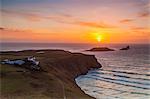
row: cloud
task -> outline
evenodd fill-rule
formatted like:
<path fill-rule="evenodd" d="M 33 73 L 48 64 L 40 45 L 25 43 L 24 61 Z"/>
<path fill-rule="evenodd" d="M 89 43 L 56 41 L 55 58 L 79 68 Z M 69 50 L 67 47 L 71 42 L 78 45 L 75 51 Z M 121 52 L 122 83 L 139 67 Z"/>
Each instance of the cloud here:
<path fill-rule="evenodd" d="M 18 16 L 16 17 L 22 17 L 26 19 L 26 20 L 33 21 L 40 21 L 42 18 L 42 16 L 41 16 L 36 13 L 32 12 L 33 13 L 27 12 L 15 11 L 2 9 L 1 12 L 2 10 L 2 14 L 5 14 L 11 16 L 16 16 L 14 17 Z"/>
<path fill-rule="evenodd" d="M 20 29 L 10 28 L 0 27 L 0 30 L 3 31 L 8 31 L 8 33 L 17 32 L 32 33 L 34 32 L 28 29 Z"/>
<path fill-rule="evenodd" d="M 130 28 L 133 33 L 142 34 L 148 35 L 150 33 L 150 29 L 147 27 L 132 27 Z"/>
<path fill-rule="evenodd" d="M 149 0 L 146 0 L 148 1 L 143 4 L 138 6 L 142 8 L 141 9 L 137 14 L 137 17 L 145 18 L 150 16 L 150 12 L 149 8 L 150 10 L 150 5 Z"/>
<path fill-rule="evenodd" d="M 2 13 L 7 14 L 13 16 L 18 16 L 23 18 L 29 21 L 29 22 L 33 21 L 31 22 L 38 22 L 44 20 L 49 20 L 61 23 L 76 25 L 84 26 L 88 27 L 97 28 L 113 28 L 114 26 L 101 22 L 100 23 L 94 22 L 85 21 L 78 19 L 73 16 L 69 14 L 63 13 L 52 14 L 43 16 L 43 15 L 37 13 L 31 12 L 33 13 L 25 12 L 14 11 L 6 10 L 2 9 Z"/>
<path fill-rule="evenodd" d="M 144 30 L 148 28 L 144 27 L 133 27 L 130 29 L 135 30 Z"/>
<path fill-rule="evenodd" d="M 132 19 L 124 19 L 119 21 L 121 22 L 119 23 L 129 23 L 135 21 Z"/>
<path fill-rule="evenodd" d="M 84 26 L 98 28 L 112 28 L 115 27 L 104 23 L 102 23 L 90 22 L 86 21 L 77 21 L 72 24 L 74 24 Z"/>
<path fill-rule="evenodd" d="M 44 16 L 36 12 L 37 13 L 34 12 L 30 13 L 32 12 L 27 12 L 15 11 L 2 9 L 1 12 L 2 10 L 2 14 L 5 14 L 10 16 L 14 16 L 17 17 L 15 16 L 23 18 L 31 22 L 31 21 L 36 22 L 38 22 L 46 19 L 51 20 L 58 21 L 56 22 L 60 21 L 60 22 L 64 20 L 65 19 L 72 18 L 72 16 L 68 14 L 62 13 L 57 13 L 56 15 L 52 14 L 54 15 L 50 15 Z"/>
<path fill-rule="evenodd" d="M 46 17 L 46 19 L 50 19 L 58 22 L 68 24 L 77 25 L 89 27 L 98 28 L 112 28 L 115 26 L 109 25 L 107 24 L 102 22 L 100 23 L 95 22 L 85 21 L 78 19 L 70 15 L 66 14 L 62 14 L 60 15 L 55 16 L 57 15 L 54 16 L 50 16 Z"/>
<path fill-rule="evenodd" d="M 93 22 L 89 21 L 84 21 L 80 19 L 78 19 L 71 15 L 67 14 L 60 14 L 62 15 L 58 15 L 52 16 L 53 15 L 46 17 L 46 19 L 50 19 L 58 22 L 68 24 L 77 25 L 89 27 L 98 28 L 114 28 L 114 26 L 107 24 L 103 22 L 98 22 L 100 23 L 96 22 L 92 21 Z"/>
<path fill-rule="evenodd" d="M 150 15 L 149 11 L 145 11 L 138 13 L 138 17 L 145 18 L 145 17 L 149 17 Z"/>
<path fill-rule="evenodd" d="M 4 30 L 6 28 L 0 27 L 0 30 Z"/>

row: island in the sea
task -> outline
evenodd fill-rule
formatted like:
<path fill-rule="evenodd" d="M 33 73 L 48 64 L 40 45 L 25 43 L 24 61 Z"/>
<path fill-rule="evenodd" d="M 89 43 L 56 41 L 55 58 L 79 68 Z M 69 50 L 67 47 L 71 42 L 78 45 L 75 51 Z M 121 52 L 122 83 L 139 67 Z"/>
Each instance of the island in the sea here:
<path fill-rule="evenodd" d="M 101 51 L 116 51 L 113 49 L 111 49 L 107 47 L 95 47 L 93 48 L 85 51 L 98 51 L 96 52 Z"/>
<path fill-rule="evenodd" d="M 129 50 L 130 48 L 130 46 L 126 46 L 126 47 L 119 49 L 122 50 Z"/>
<path fill-rule="evenodd" d="M 92 97 L 87 95 L 77 86 L 74 79 L 80 75 L 85 74 L 91 69 L 94 68 L 101 68 L 101 64 L 99 63 L 98 62 L 94 55 L 89 55 L 78 53 L 72 53 L 68 51 L 60 50 L 26 50 L 24 51 L 14 51 L 0 52 L 1 60 L 0 68 L 1 82 L 1 98 L 4 99 L 23 99 L 21 98 L 28 99 L 80 99 L 95 99 Z"/>

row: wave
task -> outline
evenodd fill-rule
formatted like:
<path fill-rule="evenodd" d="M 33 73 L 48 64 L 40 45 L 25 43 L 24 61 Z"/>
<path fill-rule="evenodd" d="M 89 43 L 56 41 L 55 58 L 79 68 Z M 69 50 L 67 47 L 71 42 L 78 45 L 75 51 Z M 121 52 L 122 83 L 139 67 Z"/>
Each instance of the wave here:
<path fill-rule="evenodd" d="M 79 86 L 85 91 L 87 91 L 86 93 L 90 94 L 93 96 L 95 96 L 95 98 L 100 99 L 99 96 L 106 97 L 120 98 L 120 95 L 122 95 L 126 94 L 130 97 L 135 95 L 146 99 L 150 97 L 150 93 L 149 95 L 150 89 L 150 75 L 148 74 L 144 74 L 133 72 L 119 71 L 115 70 L 111 70 L 97 69 L 98 70 L 93 70 L 89 71 L 87 75 L 83 75 L 78 77 L 76 81 Z M 125 96 L 124 96 L 122 97 L 127 97 Z M 126 98 L 124 99 L 129 99 L 127 98 Z"/>

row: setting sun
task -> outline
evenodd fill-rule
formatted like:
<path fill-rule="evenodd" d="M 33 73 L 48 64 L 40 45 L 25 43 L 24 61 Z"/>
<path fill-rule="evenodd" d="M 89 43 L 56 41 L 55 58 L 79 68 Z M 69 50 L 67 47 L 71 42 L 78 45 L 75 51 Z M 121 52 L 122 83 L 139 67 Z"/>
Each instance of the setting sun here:
<path fill-rule="evenodd" d="M 93 33 L 93 37 L 95 38 L 96 42 L 102 42 L 103 38 L 103 34 L 101 33 Z"/>
<path fill-rule="evenodd" d="M 101 35 L 97 35 L 97 41 L 100 42 L 101 42 L 102 38 L 102 36 Z"/>

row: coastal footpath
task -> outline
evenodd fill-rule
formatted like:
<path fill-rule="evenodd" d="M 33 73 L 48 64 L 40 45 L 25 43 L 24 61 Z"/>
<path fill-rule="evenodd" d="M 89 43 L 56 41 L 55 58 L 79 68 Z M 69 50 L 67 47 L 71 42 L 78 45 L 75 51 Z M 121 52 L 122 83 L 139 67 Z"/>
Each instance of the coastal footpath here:
<path fill-rule="evenodd" d="M 74 79 L 80 75 L 86 74 L 90 69 L 99 68 L 101 67 L 101 65 L 97 60 L 94 55 L 87 55 L 79 53 L 72 53 L 68 51 L 60 50 L 26 50 L 24 51 L 16 51 L 0 52 L 1 60 L 2 61 L 7 59 L 8 60 L 24 59 L 28 57 L 34 56 L 35 57 L 37 61 L 39 61 L 40 70 L 35 70 L 29 69 L 29 66 L 25 66 L 5 64 L 0 64 L 1 85 L 1 94 L 2 99 L 95 99 L 87 95 L 77 86 Z"/>

